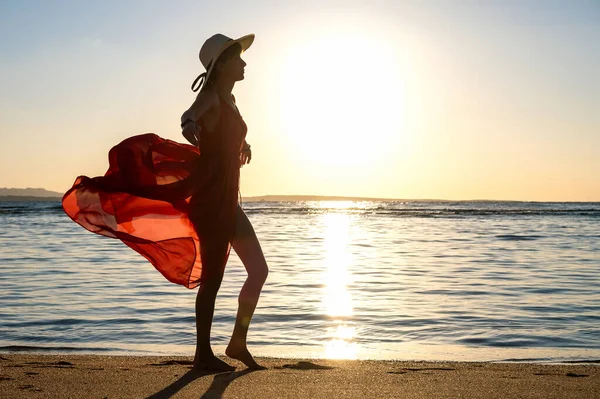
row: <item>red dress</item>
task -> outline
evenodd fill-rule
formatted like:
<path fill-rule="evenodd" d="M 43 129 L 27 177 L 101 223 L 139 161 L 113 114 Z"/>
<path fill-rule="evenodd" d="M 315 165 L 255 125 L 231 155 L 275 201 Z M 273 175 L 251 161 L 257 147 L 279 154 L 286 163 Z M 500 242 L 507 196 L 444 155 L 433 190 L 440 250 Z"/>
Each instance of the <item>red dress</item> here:
<path fill-rule="evenodd" d="M 247 129 L 240 115 L 220 98 L 220 116 L 214 131 L 209 133 L 202 129 L 199 149 L 193 146 L 168 140 L 151 133 L 130 137 L 112 148 L 109 153 L 109 168 L 104 176 L 91 178 L 80 175 L 62 200 L 63 209 L 71 219 L 88 230 L 98 234 L 119 239 L 143 256 L 171 282 L 193 288 L 215 273 L 222 273 L 229 255 L 231 240 L 234 234 L 238 199 L 240 168 L 240 152 Z"/>

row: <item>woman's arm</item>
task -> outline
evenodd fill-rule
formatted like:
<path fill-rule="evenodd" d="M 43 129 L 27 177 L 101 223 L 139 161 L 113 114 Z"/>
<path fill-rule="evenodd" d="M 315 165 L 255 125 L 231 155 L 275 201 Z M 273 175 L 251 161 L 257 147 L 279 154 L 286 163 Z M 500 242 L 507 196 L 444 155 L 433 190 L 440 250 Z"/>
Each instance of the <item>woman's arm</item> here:
<path fill-rule="evenodd" d="M 193 104 L 182 114 L 181 119 L 182 135 L 193 145 L 198 147 L 199 141 L 200 127 L 197 122 L 203 117 L 205 113 L 213 107 L 219 105 L 218 95 L 212 91 L 208 90 L 199 94 Z"/>

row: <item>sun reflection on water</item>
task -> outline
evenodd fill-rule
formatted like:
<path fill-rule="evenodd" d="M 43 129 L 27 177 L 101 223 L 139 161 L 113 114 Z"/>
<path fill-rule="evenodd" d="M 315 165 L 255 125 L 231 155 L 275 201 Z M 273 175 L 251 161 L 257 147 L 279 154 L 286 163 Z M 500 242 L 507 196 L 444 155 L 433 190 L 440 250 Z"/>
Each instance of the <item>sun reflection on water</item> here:
<path fill-rule="evenodd" d="M 331 209 L 342 210 L 354 207 L 358 204 L 354 201 L 342 200 L 339 201 L 319 201 L 316 205 L 321 208 Z"/>
<path fill-rule="evenodd" d="M 325 354 L 326 358 L 345 359 L 355 359 L 359 348 L 356 338 L 356 329 L 349 320 L 353 313 L 352 297 L 346 286 L 351 282 L 352 275 L 348 269 L 353 257 L 349 247 L 351 242 L 350 235 L 350 215 L 343 213 L 329 213 L 324 216 L 325 232 L 325 264 L 326 268 L 323 277 L 325 284 L 323 303 L 326 314 L 331 318 L 333 325 L 327 329 L 328 340 L 325 344 Z"/>

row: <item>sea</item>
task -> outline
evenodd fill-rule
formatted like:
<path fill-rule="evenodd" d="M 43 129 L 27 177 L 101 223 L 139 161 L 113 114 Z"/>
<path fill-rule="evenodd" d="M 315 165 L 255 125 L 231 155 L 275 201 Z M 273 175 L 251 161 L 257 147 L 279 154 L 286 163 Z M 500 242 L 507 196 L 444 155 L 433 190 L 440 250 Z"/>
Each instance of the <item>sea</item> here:
<path fill-rule="evenodd" d="M 270 269 L 249 333 L 249 348 L 254 355 L 289 358 L 454 361 L 543 362 L 600 363 L 600 203 L 465 201 L 345 201 L 242 202 L 260 241 Z M 146 260 L 117 240 L 92 234 L 67 218 L 58 201 L 0 202 L 0 352 L 79 353 L 121 355 L 193 355 L 195 342 L 194 291 L 168 282 Z M 211 340 L 216 354 L 223 354 L 234 325 L 238 294 L 247 274 L 238 257 L 232 252 L 217 300 Z"/>

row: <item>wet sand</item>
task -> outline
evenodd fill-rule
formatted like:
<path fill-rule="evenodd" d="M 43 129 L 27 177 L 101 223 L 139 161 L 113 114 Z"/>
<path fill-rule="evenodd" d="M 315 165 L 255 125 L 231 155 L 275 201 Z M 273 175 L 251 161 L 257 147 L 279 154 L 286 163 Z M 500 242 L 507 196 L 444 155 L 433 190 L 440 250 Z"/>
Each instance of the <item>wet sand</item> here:
<path fill-rule="evenodd" d="M 157 357 L 15 354 L 0 354 L 0 397 L 5 398 L 250 398 L 362 398 L 486 398 L 562 398 L 600 398 L 600 364 L 563 364 L 555 365 L 516 363 L 420 362 L 308 360 L 262 358 L 257 360 L 269 370 L 249 371 L 240 363 L 224 359 L 238 368 L 235 372 L 215 374 L 195 372 L 191 368 L 191 357 Z"/>

